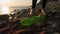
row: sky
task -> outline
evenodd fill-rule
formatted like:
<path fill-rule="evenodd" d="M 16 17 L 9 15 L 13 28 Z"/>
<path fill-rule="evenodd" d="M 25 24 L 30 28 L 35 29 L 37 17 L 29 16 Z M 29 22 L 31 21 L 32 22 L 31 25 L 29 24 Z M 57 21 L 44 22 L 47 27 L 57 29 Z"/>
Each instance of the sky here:
<path fill-rule="evenodd" d="M 3 5 L 12 6 L 27 6 L 32 5 L 32 0 L 0 0 L 0 6 L 5 6 Z M 39 3 L 39 0 L 38 1 Z"/>
<path fill-rule="evenodd" d="M 32 0 L 0 0 L 0 6 L 5 6 L 3 5 L 12 6 L 27 6 L 32 5 Z"/>

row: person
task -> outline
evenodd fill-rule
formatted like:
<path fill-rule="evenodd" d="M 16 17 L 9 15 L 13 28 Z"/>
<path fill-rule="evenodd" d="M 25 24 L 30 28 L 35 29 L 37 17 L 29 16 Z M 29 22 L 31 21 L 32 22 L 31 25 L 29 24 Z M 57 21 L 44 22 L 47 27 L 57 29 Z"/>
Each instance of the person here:
<path fill-rule="evenodd" d="M 35 12 L 35 9 L 37 1 L 38 0 L 32 0 L 32 14 L 36 13 Z"/>
<path fill-rule="evenodd" d="M 34 14 L 36 10 L 35 9 L 37 1 L 38 0 L 32 0 L 32 14 Z M 48 0 L 42 0 L 42 7 L 43 11 L 46 5 L 47 1 Z"/>

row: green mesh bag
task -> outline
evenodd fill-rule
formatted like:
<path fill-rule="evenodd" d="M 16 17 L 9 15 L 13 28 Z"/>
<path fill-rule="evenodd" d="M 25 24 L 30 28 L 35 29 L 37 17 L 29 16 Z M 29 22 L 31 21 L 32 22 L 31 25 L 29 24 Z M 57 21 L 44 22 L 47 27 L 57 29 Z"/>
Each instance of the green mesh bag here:
<path fill-rule="evenodd" d="M 40 14 L 42 15 L 35 17 L 37 16 L 34 16 L 26 18 L 20 22 L 19 23 L 24 26 L 27 27 L 37 23 L 43 21 L 45 19 L 45 15 L 44 15 Z"/>

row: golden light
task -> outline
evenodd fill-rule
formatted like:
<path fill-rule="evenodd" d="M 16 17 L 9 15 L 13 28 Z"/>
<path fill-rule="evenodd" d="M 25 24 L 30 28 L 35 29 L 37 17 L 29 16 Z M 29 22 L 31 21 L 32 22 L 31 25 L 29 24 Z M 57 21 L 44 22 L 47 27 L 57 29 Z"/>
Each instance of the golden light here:
<path fill-rule="evenodd" d="M 12 2 L 11 1 L 11 0 L 0 0 L 0 5 L 3 6 L 7 5 Z"/>
<path fill-rule="evenodd" d="M 1 3 L 7 3 L 11 2 L 11 0 L 0 0 Z"/>
<path fill-rule="evenodd" d="M 7 6 L 2 6 L 1 8 L 2 14 L 10 14 L 9 7 Z"/>

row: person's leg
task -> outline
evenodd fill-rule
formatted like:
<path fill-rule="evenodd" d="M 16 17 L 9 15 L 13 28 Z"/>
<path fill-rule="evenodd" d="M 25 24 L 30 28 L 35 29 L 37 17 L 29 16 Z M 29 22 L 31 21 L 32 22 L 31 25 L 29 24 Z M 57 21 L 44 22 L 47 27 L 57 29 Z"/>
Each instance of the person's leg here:
<path fill-rule="evenodd" d="M 32 14 L 35 14 L 35 9 L 37 0 L 32 0 Z"/>
<path fill-rule="evenodd" d="M 32 0 L 32 9 L 34 9 L 36 5 L 37 0 Z"/>
<path fill-rule="evenodd" d="M 48 0 L 42 0 L 42 11 L 44 11 L 46 16 L 45 19 L 47 19 L 48 15 L 48 13 L 46 13 L 45 8 Z"/>
<path fill-rule="evenodd" d="M 48 0 L 43 0 L 42 3 L 42 9 L 44 9 Z"/>

